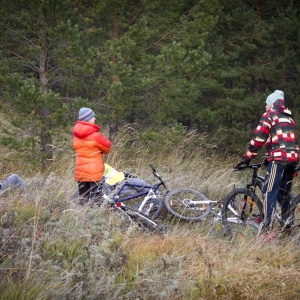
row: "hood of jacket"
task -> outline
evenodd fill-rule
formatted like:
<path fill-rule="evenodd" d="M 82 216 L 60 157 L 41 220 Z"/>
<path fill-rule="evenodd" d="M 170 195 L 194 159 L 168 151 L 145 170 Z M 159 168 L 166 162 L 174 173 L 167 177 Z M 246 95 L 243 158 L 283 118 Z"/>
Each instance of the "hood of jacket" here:
<path fill-rule="evenodd" d="M 77 122 L 73 128 L 73 132 L 74 136 L 75 136 L 82 139 L 90 135 L 95 132 L 97 132 L 100 130 L 100 126 L 97 125 L 89 122 L 79 121 L 77 121 Z"/>
<path fill-rule="evenodd" d="M 285 103 L 283 99 L 280 99 L 276 100 L 273 104 L 272 109 L 271 107 L 271 111 L 278 111 L 285 114 L 290 115 L 292 115 L 291 111 L 285 106 Z"/>

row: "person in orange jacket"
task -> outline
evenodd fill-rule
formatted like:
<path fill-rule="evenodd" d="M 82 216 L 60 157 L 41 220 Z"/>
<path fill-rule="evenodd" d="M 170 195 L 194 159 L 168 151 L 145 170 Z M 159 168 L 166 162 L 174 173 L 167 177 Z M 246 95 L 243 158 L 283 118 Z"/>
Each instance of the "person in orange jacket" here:
<path fill-rule="evenodd" d="M 73 146 L 76 153 L 75 180 L 78 182 L 79 194 L 86 199 L 88 199 L 90 191 L 96 188 L 97 182 L 101 180 L 103 176 L 105 168 L 104 165 L 103 154 L 108 154 L 111 148 L 111 143 L 105 136 L 100 133 L 100 126 L 95 124 L 95 114 L 93 110 L 89 108 L 84 107 L 79 110 L 78 120 L 73 128 Z"/>

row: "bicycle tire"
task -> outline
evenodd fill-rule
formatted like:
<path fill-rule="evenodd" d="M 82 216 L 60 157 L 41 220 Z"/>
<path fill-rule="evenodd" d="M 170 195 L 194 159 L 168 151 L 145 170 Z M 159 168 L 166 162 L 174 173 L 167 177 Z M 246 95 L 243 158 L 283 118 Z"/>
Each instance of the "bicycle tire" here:
<path fill-rule="evenodd" d="M 149 217 L 153 220 L 157 218 L 161 213 L 163 209 L 163 203 L 161 199 L 157 198 L 151 198 L 147 200 L 141 211 L 144 214 Z M 133 207 L 133 208 L 138 210 L 141 204 L 141 203 L 138 204 Z"/>
<path fill-rule="evenodd" d="M 97 189 L 95 191 L 91 192 L 89 199 L 89 206 L 91 207 L 96 206 L 101 207 L 105 200 L 105 195 L 109 195 L 111 192 L 112 191 L 110 186 L 107 184 L 102 183 L 104 182 L 100 182 L 98 185 Z"/>
<path fill-rule="evenodd" d="M 198 206 L 190 202 L 193 201 L 200 201 L 202 200 L 209 201 L 207 197 L 202 193 L 190 188 L 180 188 L 171 191 L 165 196 L 164 203 L 165 207 L 170 214 L 175 217 L 181 220 L 190 221 L 198 221 L 205 218 L 210 212 L 212 208 L 211 203 L 200 204 Z"/>
<path fill-rule="evenodd" d="M 222 222 L 225 233 L 225 235 L 232 236 L 244 236 L 249 235 L 253 237 L 257 237 L 259 226 L 263 219 L 263 205 L 259 198 L 255 195 L 251 189 L 243 188 L 237 188 L 230 192 L 226 197 L 223 203 L 222 212 Z"/>
<path fill-rule="evenodd" d="M 298 235 L 300 231 L 300 193 L 299 196 L 298 194 L 294 200 L 293 217 L 293 233 L 294 235 Z"/>

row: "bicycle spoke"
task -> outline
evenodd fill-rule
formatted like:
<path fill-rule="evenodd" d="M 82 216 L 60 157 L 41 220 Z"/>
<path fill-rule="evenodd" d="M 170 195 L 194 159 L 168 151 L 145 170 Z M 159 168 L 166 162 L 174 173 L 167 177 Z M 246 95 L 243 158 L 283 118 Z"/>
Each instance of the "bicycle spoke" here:
<path fill-rule="evenodd" d="M 211 206 L 210 202 L 204 195 L 199 192 L 192 189 L 186 188 L 174 190 L 167 194 L 164 202 L 167 209 L 169 213 L 178 218 L 183 220 L 190 221 L 197 221 L 204 218 L 208 215 L 211 210 Z"/>
<path fill-rule="evenodd" d="M 261 203 L 256 203 L 259 201 L 256 196 L 251 194 L 251 190 L 245 189 L 235 189 L 226 197 L 222 211 L 223 224 L 225 231 L 226 235 L 237 236 L 241 236 L 245 237 L 248 236 L 255 237 L 262 217 L 262 207 Z"/>

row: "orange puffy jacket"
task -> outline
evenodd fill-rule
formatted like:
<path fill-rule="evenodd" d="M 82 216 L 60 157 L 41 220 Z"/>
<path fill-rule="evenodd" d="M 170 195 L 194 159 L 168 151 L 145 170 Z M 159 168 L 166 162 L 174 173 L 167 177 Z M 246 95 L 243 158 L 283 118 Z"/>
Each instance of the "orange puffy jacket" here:
<path fill-rule="evenodd" d="M 77 121 L 73 129 L 73 146 L 75 150 L 77 155 L 76 159 L 75 172 L 75 178 L 77 181 L 88 182 L 93 182 L 101 180 L 104 172 L 104 163 L 102 154 L 108 154 L 111 147 L 111 143 L 106 137 L 99 133 L 100 128 L 98 125 L 88 122 L 81 121 Z"/>

